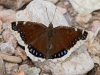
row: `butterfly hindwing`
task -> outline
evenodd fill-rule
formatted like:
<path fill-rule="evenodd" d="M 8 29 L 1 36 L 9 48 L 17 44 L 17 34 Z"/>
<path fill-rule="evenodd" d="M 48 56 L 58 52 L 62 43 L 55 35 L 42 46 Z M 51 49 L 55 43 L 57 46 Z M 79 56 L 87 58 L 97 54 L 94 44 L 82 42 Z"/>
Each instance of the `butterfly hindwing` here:
<path fill-rule="evenodd" d="M 85 31 L 83 31 L 79 29 L 77 29 L 70 27 L 65 27 L 67 26 L 63 27 L 65 26 L 61 27 L 63 26 L 59 26 L 55 28 L 54 27 L 53 34 L 51 41 L 51 48 L 48 54 L 52 57 L 50 58 L 59 58 L 67 54 L 68 51 L 73 47 L 74 47 L 75 44 L 80 40 L 85 40 L 87 38 L 87 34 L 89 34 Z"/>
<path fill-rule="evenodd" d="M 85 40 L 87 36 L 88 33 L 85 31 L 78 29 L 70 27 L 63 26 L 59 26 L 55 28 L 56 33 L 58 34 L 59 38 L 63 45 L 67 50 L 74 46 L 79 40 Z"/>

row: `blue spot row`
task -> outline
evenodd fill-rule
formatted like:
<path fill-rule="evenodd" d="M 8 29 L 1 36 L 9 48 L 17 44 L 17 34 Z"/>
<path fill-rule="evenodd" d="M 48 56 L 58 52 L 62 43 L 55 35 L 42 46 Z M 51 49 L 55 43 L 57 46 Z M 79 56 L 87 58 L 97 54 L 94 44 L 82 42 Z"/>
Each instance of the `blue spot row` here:
<path fill-rule="evenodd" d="M 59 58 L 67 54 L 67 50 L 65 49 L 64 48 L 61 52 L 57 53 L 52 56 L 50 56 L 50 59 Z"/>
<path fill-rule="evenodd" d="M 21 37 L 24 42 L 26 42 L 25 36 L 19 27 L 18 29 L 17 27 L 17 30 L 20 34 Z"/>
<path fill-rule="evenodd" d="M 28 45 L 29 52 L 35 56 L 44 58 L 44 55 L 39 52 L 32 47 L 32 45 Z"/>
<path fill-rule="evenodd" d="M 16 22 L 12 22 L 12 28 L 14 31 L 18 31 L 18 32 L 20 35 L 23 41 L 26 42 L 25 36 L 21 30 L 22 29 L 18 28 L 17 29 Z"/>
<path fill-rule="evenodd" d="M 78 37 L 75 39 L 74 40 L 71 44 L 72 45 L 69 45 L 68 49 L 69 49 L 74 46 L 77 42 L 77 41 L 81 40 L 85 40 L 87 36 L 88 33 L 85 31 L 84 30 L 84 34 L 82 36 Z"/>

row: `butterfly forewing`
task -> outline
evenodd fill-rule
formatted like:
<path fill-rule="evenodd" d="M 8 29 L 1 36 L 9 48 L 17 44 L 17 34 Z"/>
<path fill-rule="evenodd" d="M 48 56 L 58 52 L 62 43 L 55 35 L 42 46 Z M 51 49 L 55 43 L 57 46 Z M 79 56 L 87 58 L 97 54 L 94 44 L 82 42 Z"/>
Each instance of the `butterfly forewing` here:
<path fill-rule="evenodd" d="M 67 50 L 74 46 L 77 42 L 77 41 L 81 40 L 84 35 L 83 36 L 82 30 L 73 28 L 72 27 L 68 27 L 62 26 L 64 27 L 60 26 L 55 28 L 56 33 L 58 36 L 60 40 L 58 41 L 61 41 L 62 44 L 65 49 Z M 84 37 L 84 39 L 85 39 L 85 38 Z"/>
<path fill-rule="evenodd" d="M 62 26 L 64 27 L 58 26 L 60 27 L 53 28 L 53 33 L 52 37 L 50 41 L 50 50 L 48 52 L 49 57 L 54 58 L 59 58 L 65 55 L 65 53 L 66 55 L 69 49 L 70 51 L 70 48 L 74 46 L 77 42 L 80 37 L 81 40 L 81 38 L 83 34 L 82 35 L 82 30 L 79 29 L 75 30 L 75 28 L 70 27 L 66 27 Z"/>
<path fill-rule="evenodd" d="M 46 30 L 47 27 L 43 25 L 40 23 L 30 22 L 26 22 L 26 23 L 23 21 L 18 21 L 17 26 L 16 24 L 17 30 L 20 34 L 21 37 L 23 41 L 28 45 L 30 45 L 36 50 L 41 53 L 42 53 L 45 57 L 46 53 L 47 48 L 46 50 L 47 45 L 47 41 Z M 24 38 L 26 41 L 23 40 Z"/>
<path fill-rule="evenodd" d="M 32 22 L 28 22 L 24 23 L 23 21 L 19 21 L 17 25 L 17 31 L 20 29 L 23 34 L 21 35 L 25 36 L 25 38 L 28 44 L 31 42 L 35 41 L 41 34 L 42 36 L 42 34 L 46 28 L 45 26 L 39 23 Z M 20 32 L 19 31 L 19 33 L 20 33 Z"/>

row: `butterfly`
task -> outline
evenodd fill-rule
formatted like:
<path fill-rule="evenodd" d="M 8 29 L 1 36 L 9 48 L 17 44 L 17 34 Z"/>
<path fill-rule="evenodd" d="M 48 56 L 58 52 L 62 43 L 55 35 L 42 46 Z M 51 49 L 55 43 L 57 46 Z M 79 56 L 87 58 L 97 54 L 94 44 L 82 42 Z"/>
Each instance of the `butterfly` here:
<path fill-rule="evenodd" d="M 18 43 L 24 46 L 25 46 L 25 50 L 28 57 L 29 56 L 32 60 L 36 61 L 39 60 L 44 61 L 45 59 L 56 60 L 65 60 L 75 49 L 76 48 L 77 48 L 86 40 L 88 36 L 88 32 L 83 30 L 71 27 L 63 26 L 53 27 L 53 25 L 51 22 L 48 27 L 41 23 L 25 21 L 19 21 L 17 22 L 12 22 L 11 25 L 11 29 L 14 35 L 18 41 Z"/>

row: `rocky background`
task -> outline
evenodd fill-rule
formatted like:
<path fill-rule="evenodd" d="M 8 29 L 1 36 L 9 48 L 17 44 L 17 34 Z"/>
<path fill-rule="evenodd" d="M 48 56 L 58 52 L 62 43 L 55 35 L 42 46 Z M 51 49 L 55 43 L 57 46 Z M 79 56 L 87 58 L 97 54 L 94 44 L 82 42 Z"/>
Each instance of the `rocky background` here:
<path fill-rule="evenodd" d="M 39 67 L 37 66 L 42 67 L 37 64 L 44 65 L 44 63 L 39 63 L 41 62 L 36 63 L 31 61 L 27 56 L 24 50 L 17 44 L 17 40 L 16 39 L 11 33 L 7 27 L 8 27 L 9 23 L 13 22 L 11 21 L 26 20 L 24 21 L 28 20 L 32 21 L 34 20 L 36 21 L 41 19 L 35 18 L 29 19 L 31 18 L 29 14 L 28 15 L 24 15 L 29 11 L 30 6 L 29 4 L 34 0 L 0 0 L 0 75 L 66 75 L 60 72 L 55 70 L 53 73 L 53 71 L 49 69 L 49 71 L 42 70 L 41 68 L 37 68 Z M 59 23 L 54 22 L 54 25 L 66 24 L 68 26 L 76 27 L 84 30 L 88 30 L 93 32 L 94 33 L 94 37 L 89 44 L 86 44 L 88 53 L 86 51 L 82 52 L 87 54 L 86 55 L 82 54 L 81 57 L 82 59 L 83 57 L 86 62 L 85 61 L 84 71 L 79 71 L 78 67 L 76 67 L 75 71 L 78 70 L 76 74 L 75 72 L 71 70 L 73 73 L 74 74 L 66 74 L 69 75 L 100 75 L 100 30 L 99 32 L 100 26 L 100 1 L 98 0 L 93 0 L 95 1 L 89 0 L 51 0 L 46 0 L 44 1 L 48 1 L 54 4 L 67 21 L 65 21 L 60 15 L 59 13 L 55 13 L 62 19 L 58 19 L 64 23 Z M 73 56 L 78 56 L 73 53 L 73 55 L 67 60 L 69 61 L 69 59 L 75 57 Z M 41 22 L 44 23 L 48 24 L 48 23 L 44 21 L 48 21 L 46 20 L 42 19 Z M 80 62 L 75 64 L 81 64 L 80 63 Z M 67 62 L 67 63 L 71 63 L 72 62 Z M 49 61 L 49 64 L 51 64 L 51 63 Z M 84 49 L 86 48 L 81 47 Z M 76 52 L 80 53 L 79 51 Z M 50 11 L 52 9 L 51 7 Z M 42 17 L 42 15 L 39 16 Z M 48 68 L 47 65 L 46 68 Z M 46 61 L 45 63 L 47 64 Z M 62 20 L 63 19 L 63 21 L 60 20 Z M 82 61 L 81 59 L 80 61 Z M 52 64 L 54 65 L 56 64 Z M 71 67 L 70 65 L 69 67 Z M 66 67 L 65 69 L 67 69 Z M 61 69 L 60 71 L 62 71 Z M 26 18 L 27 17 L 29 18 Z M 58 72 L 60 73 L 57 73 Z"/>

